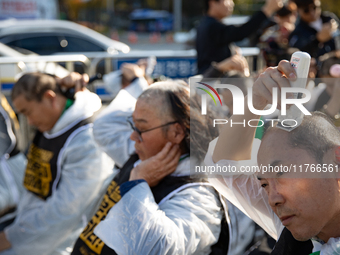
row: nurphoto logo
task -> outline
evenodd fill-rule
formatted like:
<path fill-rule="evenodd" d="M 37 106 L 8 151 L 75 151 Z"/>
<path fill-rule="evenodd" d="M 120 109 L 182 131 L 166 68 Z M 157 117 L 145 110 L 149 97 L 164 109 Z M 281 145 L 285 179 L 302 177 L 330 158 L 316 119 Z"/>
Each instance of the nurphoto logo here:
<path fill-rule="evenodd" d="M 294 105 L 301 110 L 304 115 L 311 115 L 311 113 L 302 105 L 308 102 L 311 98 L 311 93 L 308 89 L 302 88 L 284 87 L 286 88 L 281 88 L 281 115 L 286 115 L 287 109 L 287 105 Z M 232 95 L 233 99 L 233 115 L 244 115 L 244 103 L 245 97 L 241 89 L 235 85 L 227 84 L 221 84 L 215 85 L 215 88 L 209 85 L 201 82 L 198 83 L 206 86 L 214 92 L 218 98 L 222 107 L 222 103 L 220 97 L 217 92 L 216 88 L 229 89 Z M 252 87 L 248 87 L 248 99 L 247 104 L 249 109 L 253 114 L 258 115 L 268 115 L 273 114 L 277 107 L 278 97 L 278 89 L 274 86 L 272 96 L 273 96 L 272 105 L 270 109 L 264 110 L 258 110 L 253 107 L 252 96 Z M 202 103 L 202 107 L 201 111 L 202 115 L 206 115 L 207 111 L 207 98 L 206 94 L 201 94 Z M 300 93 L 306 96 L 302 98 L 287 98 L 287 93 Z M 212 98 L 216 105 L 216 101 L 213 96 L 208 90 L 198 87 L 197 88 L 202 90 L 206 92 Z"/>

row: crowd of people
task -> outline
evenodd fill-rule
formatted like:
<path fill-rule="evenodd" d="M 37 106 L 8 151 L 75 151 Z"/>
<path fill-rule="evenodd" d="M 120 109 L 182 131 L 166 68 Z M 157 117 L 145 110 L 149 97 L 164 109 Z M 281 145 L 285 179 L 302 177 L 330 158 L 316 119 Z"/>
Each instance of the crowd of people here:
<path fill-rule="evenodd" d="M 334 169 L 340 164 L 340 133 L 336 126 L 340 125 L 340 82 L 335 78 L 340 78 L 340 38 L 337 38 L 338 20 L 334 14 L 321 12 L 321 2 L 317 0 L 292 0 L 284 4 L 281 0 L 267 0 L 261 10 L 253 15 L 248 22 L 241 26 L 223 25 L 221 20 L 232 13 L 234 5 L 233 0 L 205 0 L 205 15 L 197 29 L 197 66 L 202 79 L 221 83 L 223 78 L 238 79 L 237 87 L 243 94 L 247 94 L 247 87 L 252 86 L 252 102 L 255 109 L 262 110 L 272 103 L 273 90 L 290 87 L 290 81 L 296 80 L 296 71 L 286 59 L 296 50 L 308 52 L 312 57 L 309 78 L 321 78 L 314 81 L 312 102 L 308 109 L 314 113 L 305 117 L 299 126 L 290 132 L 274 125 L 256 135 L 259 129 L 256 125 L 226 126 L 221 129 L 210 127 L 215 113 L 201 114 L 201 97 L 191 94 L 189 84 L 180 80 L 154 81 L 146 75 L 145 60 L 135 64 L 125 64 L 105 83 L 115 96 L 108 106 L 103 107 L 100 98 L 86 88 L 89 78 L 86 74 L 71 73 L 63 79 L 46 73 L 30 73 L 22 75 L 16 82 L 11 93 L 11 105 L 2 94 L 0 98 L 0 255 L 50 255 L 169 254 L 258 255 L 262 254 L 301 255 L 317 254 L 328 255 L 340 254 L 340 185 L 338 171 L 329 171 L 327 177 L 317 172 L 312 178 L 290 172 L 252 173 L 226 173 L 210 177 L 206 175 L 192 175 L 193 164 L 211 166 L 222 166 L 240 168 L 244 166 L 300 166 L 307 173 L 306 166 L 319 165 Z M 264 55 L 269 67 L 254 80 L 247 62 L 233 43 L 248 37 L 264 46 Z M 228 88 L 217 89 L 227 110 L 218 113 L 235 123 L 262 120 L 245 106 L 243 115 L 234 115 L 233 96 Z M 28 123 L 37 129 L 28 149 L 21 150 L 18 146 L 21 134 L 17 114 L 26 116 Z"/>

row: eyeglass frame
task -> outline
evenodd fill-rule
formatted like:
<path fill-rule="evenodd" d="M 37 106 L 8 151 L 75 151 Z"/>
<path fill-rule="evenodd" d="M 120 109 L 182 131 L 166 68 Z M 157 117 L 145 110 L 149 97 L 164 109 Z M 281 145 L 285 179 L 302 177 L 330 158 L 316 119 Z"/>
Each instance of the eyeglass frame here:
<path fill-rule="evenodd" d="M 173 124 L 178 123 L 178 121 L 174 121 L 166 123 L 156 127 L 150 129 L 144 130 L 142 130 L 142 131 L 137 128 L 136 127 L 134 124 L 132 117 L 133 116 L 131 116 L 127 118 L 127 122 L 128 122 L 133 131 L 137 133 L 140 141 L 143 141 L 142 136 L 143 133 L 147 132 L 160 128 L 165 127 L 165 126 Z"/>

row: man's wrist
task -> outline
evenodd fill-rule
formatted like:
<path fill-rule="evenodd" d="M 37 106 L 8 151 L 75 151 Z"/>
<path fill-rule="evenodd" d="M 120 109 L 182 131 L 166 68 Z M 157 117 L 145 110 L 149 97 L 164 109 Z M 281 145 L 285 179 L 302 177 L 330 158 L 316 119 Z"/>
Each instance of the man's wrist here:
<path fill-rule="evenodd" d="M 216 62 L 212 62 L 211 65 L 217 70 L 223 73 L 226 72 L 230 71 L 231 68 L 229 67 L 231 66 L 222 62 L 218 63 Z"/>

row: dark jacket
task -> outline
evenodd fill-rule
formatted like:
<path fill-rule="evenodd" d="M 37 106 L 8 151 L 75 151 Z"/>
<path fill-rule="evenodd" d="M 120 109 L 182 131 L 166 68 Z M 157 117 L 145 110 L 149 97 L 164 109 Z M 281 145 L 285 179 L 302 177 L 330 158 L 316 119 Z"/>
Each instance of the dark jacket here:
<path fill-rule="evenodd" d="M 302 51 L 308 52 L 312 57 L 316 58 L 328 52 L 335 50 L 335 43 L 334 38 L 324 43 L 319 42 L 316 37 L 317 31 L 313 28 L 309 26 L 309 24 L 301 20 L 300 19 L 295 29 L 291 34 L 289 38 L 289 43 L 290 47 L 297 48 Z M 332 19 L 336 20 L 338 23 L 338 19 L 333 13 L 325 12 L 321 16 L 322 22 L 323 24 L 328 22 Z"/>
<path fill-rule="evenodd" d="M 233 55 L 231 51 L 230 44 L 241 40 L 249 36 L 260 28 L 262 23 L 268 19 L 263 12 L 259 12 L 254 14 L 249 21 L 241 26 L 225 25 L 219 21 L 212 17 L 206 16 L 201 20 L 200 24 L 197 29 L 196 45 L 197 55 L 198 73 L 201 74 L 208 68 L 213 61 L 219 62 Z"/>

